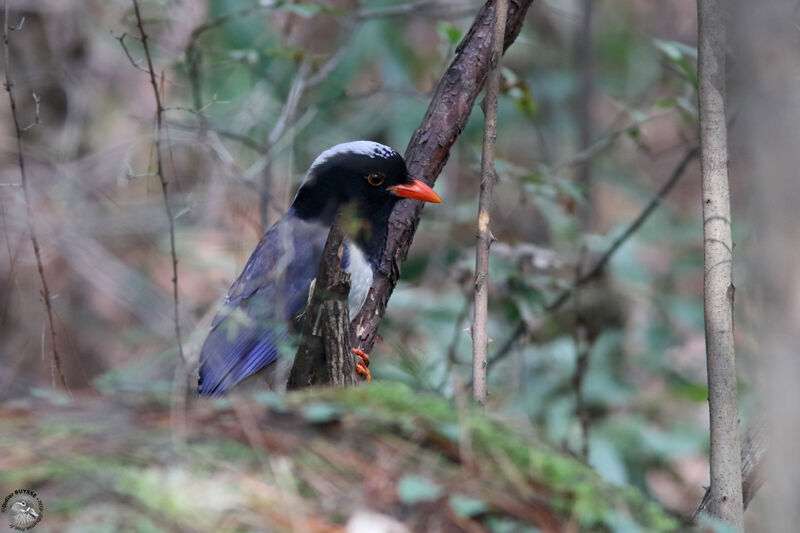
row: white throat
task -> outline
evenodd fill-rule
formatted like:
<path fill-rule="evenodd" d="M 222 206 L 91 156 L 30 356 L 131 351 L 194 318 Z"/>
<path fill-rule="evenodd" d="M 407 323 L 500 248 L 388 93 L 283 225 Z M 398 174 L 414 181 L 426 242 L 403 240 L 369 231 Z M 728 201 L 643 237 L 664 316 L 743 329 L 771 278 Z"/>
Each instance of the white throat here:
<path fill-rule="evenodd" d="M 345 271 L 350 275 L 351 287 L 348 300 L 349 314 L 349 319 L 352 321 L 361 309 L 365 301 L 373 280 L 373 272 L 371 267 L 367 261 L 364 254 L 360 248 L 352 242 L 348 241 L 349 262 Z"/>

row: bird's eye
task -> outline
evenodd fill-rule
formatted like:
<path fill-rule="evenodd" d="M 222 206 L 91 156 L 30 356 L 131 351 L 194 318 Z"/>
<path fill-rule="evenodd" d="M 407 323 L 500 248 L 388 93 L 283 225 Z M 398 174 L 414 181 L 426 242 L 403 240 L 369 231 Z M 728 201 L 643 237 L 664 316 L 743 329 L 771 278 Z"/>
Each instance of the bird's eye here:
<path fill-rule="evenodd" d="M 376 187 L 382 185 L 385 179 L 383 175 L 378 173 L 372 173 L 365 177 L 370 185 Z"/>

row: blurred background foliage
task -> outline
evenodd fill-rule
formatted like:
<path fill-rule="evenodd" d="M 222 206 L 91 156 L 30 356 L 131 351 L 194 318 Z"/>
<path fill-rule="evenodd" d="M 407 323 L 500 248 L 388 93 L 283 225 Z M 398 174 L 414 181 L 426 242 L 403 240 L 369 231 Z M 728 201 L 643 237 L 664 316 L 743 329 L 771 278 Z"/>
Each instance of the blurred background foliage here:
<path fill-rule="evenodd" d="M 697 144 L 695 6 L 692 0 L 670 2 L 537 0 L 518 39 L 504 59 L 500 112 L 490 299 L 492 356 L 523 322 L 526 331 L 489 371 L 490 409 L 587 461 L 610 483 L 636 485 L 671 509 L 691 513 L 707 480 L 707 414 L 704 354 L 699 166 L 696 160 L 650 219 L 617 251 L 603 272 L 552 313 L 546 307 L 594 263 L 669 178 L 678 162 Z M 165 102 L 164 158 L 175 222 L 182 324 L 187 355 L 195 357 L 217 305 L 266 228 L 285 211 L 308 165 L 320 151 L 338 142 L 370 138 L 402 150 L 423 116 L 433 89 L 480 4 L 456 0 L 364 1 L 142 0 L 142 7 Z M 153 154 L 154 103 L 130 2 L 122 0 L 30 0 L 11 3 L 11 23 L 25 16 L 23 30 L 12 32 L 10 61 L 22 122 L 34 121 L 34 91 L 40 99 L 40 123 L 24 134 L 33 206 L 53 298 L 59 347 L 73 391 L 170 390 L 177 353 L 173 332 L 169 236 Z M 436 186 L 444 204 L 427 207 L 373 354 L 373 378 L 453 396 L 469 381 L 471 349 L 469 325 L 483 113 L 477 107 Z M 4 250 L 0 255 L 0 390 L 9 397 L 53 382 L 44 316 L 19 188 L 0 186 Z M 8 105 L 0 105 L 0 184 L 20 181 Z M 736 316 L 742 387 L 748 403 L 748 357 L 754 350 L 746 316 Z M 737 219 L 733 239 L 747 251 L 747 220 Z M 734 213 L 739 186 L 734 173 Z M 589 38 L 583 21 L 591 13 Z"/>

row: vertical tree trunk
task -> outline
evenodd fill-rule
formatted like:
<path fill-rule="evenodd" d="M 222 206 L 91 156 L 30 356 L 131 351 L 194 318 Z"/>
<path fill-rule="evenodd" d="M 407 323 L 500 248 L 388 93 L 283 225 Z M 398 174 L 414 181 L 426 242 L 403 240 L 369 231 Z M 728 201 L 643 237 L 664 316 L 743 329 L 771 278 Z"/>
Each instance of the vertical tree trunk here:
<path fill-rule="evenodd" d="M 728 158 L 725 104 L 726 3 L 720 0 L 698 0 L 698 64 L 704 244 L 704 302 L 710 421 L 710 474 L 711 480 L 709 512 L 739 530 L 743 529 L 743 512 L 738 417 L 737 378 L 735 367 L 733 324 L 734 285 L 732 281 L 732 248 L 730 205 L 727 163 Z"/>
<path fill-rule="evenodd" d="M 482 405 L 486 402 L 487 389 L 486 385 L 488 337 L 487 327 L 488 317 L 489 259 L 489 252 L 493 237 L 490 228 L 493 187 L 496 179 L 494 166 L 497 125 L 498 96 L 500 84 L 500 62 L 503 53 L 504 35 L 508 10 L 508 0 L 497 0 L 495 7 L 494 30 L 492 36 L 490 62 L 490 66 L 484 102 L 484 135 L 481 166 L 481 178 L 478 213 L 478 225 L 476 257 L 474 320 L 471 328 L 473 344 L 473 396 L 476 402 Z"/>

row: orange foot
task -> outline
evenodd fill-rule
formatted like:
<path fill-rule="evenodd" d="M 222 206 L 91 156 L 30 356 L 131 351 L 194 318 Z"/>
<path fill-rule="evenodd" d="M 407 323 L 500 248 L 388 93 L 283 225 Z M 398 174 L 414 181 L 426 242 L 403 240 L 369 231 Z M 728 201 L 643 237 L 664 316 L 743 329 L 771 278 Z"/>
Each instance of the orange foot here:
<path fill-rule="evenodd" d="M 355 368 L 358 373 L 362 375 L 362 377 L 368 381 L 371 381 L 371 375 L 368 367 L 370 360 L 369 355 L 357 348 L 353 348 L 352 353 L 361 359 L 356 364 Z"/>

